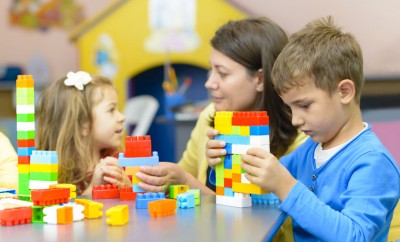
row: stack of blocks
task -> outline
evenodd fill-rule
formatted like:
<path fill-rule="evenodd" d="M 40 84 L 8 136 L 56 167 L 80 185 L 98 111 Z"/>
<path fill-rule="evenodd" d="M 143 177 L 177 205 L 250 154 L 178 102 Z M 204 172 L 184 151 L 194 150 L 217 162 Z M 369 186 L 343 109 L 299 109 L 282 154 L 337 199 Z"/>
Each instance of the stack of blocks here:
<path fill-rule="evenodd" d="M 17 129 L 18 173 L 19 173 L 18 182 L 19 187 L 18 192 L 20 199 L 29 200 L 30 198 L 29 182 L 30 178 L 30 157 L 35 147 L 35 123 L 34 90 L 34 81 L 31 75 L 18 75 L 16 82 L 16 111 Z"/>
<path fill-rule="evenodd" d="M 57 184 L 58 178 L 58 157 L 56 151 L 47 151 L 33 150 L 30 159 L 30 172 L 29 189 L 48 189 L 52 185 Z"/>
<path fill-rule="evenodd" d="M 132 176 L 132 188 L 133 192 L 146 192 L 139 188 L 137 184 L 141 181 L 136 178 L 136 174 L 139 170 L 139 166 L 155 166 L 159 164 L 158 152 L 152 152 L 152 149 L 150 136 L 126 136 L 125 141 L 125 153 L 119 153 L 119 159 L 118 157 L 119 166 L 125 167 L 125 172 L 128 176 Z"/>
<path fill-rule="evenodd" d="M 216 203 L 219 204 L 240 207 L 248 207 L 252 205 L 250 194 L 262 194 L 267 193 L 258 186 L 249 182 L 245 177 L 245 172 L 241 168 L 241 157 L 249 148 L 258 147 L 269 152 L 269 119 L 266 111 L 259 111 L 257 112 L 216 112 L 215 119 L 215 128 L 220 133 L 214 138 L 217 140 L 224 140 L 226 143 L 226 155 L 221 157 L 223 161 L 215 167 L 216 171 Z"/>

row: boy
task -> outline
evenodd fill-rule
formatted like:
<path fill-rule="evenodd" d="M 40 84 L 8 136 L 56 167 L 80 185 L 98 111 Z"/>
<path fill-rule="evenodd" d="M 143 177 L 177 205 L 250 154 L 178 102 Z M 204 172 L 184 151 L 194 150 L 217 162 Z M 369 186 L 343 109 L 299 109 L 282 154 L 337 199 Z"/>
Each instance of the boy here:
<path fill-rule="evenodd" d="M 242 167 L 247 172 L 246 179 L 276 194 L 282 201 L 280 208 L 293 218 L 293 230 L 295 241 L 387 241 L 388 232 L 394 209 L 399 199 L 400 189 L 400 172 L 395 161 L 372 131 L 367 123 L 363 123 L 359 104 L 363 82 L 363 66 L 360 46 L 351 34 L 345 33 L 333 25 L 331 16 L 313 21 L 290 38 L 289 42 L 274 64 L 272 75 L 275 88 L 292 111 L 292 123 L 311 137 L 305 143 L 292 153 L 278 161 L 273 155 L 256 148 L 250 149 L 243 157 Z"/>

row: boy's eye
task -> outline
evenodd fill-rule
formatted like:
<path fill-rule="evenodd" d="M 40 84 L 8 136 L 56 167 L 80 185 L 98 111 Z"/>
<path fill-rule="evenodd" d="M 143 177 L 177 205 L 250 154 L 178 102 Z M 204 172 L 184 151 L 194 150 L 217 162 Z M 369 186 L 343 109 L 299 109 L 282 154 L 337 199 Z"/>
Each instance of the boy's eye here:
<path fill-rule="evenodd" d="M 308 108 L 310 104 L 306 103 L 307 104 L 299 104 L 299 107 L 302 108 Z"/>

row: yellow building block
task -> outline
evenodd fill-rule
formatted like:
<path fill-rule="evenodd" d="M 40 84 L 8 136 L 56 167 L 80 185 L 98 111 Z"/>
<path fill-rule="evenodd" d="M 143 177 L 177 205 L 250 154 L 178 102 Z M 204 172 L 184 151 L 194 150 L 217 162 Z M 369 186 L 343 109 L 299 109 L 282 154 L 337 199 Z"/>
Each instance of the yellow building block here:
<path fill-rule="evenodd" d="M 86 219 L 87 218 L 99 218 L 103 216 L 103 214 L 102 210 L 104 206 L 102 203 L 97 202 L 87 199 L 75 199 L 75 203 L 78 204 L 82 205 L 84 206 L 84 210 L 83 213 Z"/>
<path fill-rule="evenodd" d="M 260 187 L 254 184 L 249 184 L 233 182 L 232 185 L 232 191 L 237 192 L 249 194 L 261 194 L 270 193 L 264 190 Z"/>
<path fill-rule="evenodd" d="M 232 176 L 232 170 L 230 169 L 224 169 L 224 178 L 230 178 L 231 180 Z"/>
<path fill-rule="evenodd" d="M 250 136 L 250 126 L 240 126 L 240 135 L 245 136 Z"/>
<path fill-rule="evenodd" d="M 69 199 L 77 198 L 76 197 L 76 185 L 72 184 L 53 184 L 48 187 L 50 188 L 69 188 L 70 190 L 70 195 Z"/>
<path fill-rule="evenodd" d="M 232 173 L 235 174 L 241 174 L 241 171 L 242 169 L 240 164 L 232 164 Z"/>
<path fill-rule="evenodd" d="M 129 210 L 128 205 L 120 205 L 109 208 L 106 212 L 106 216 L 108 217 L 106 221 L 107 224 L 114 226 L 119 225 L 123 225 L 129 222 Z"/>
<path fill-rule="evenodd" d="M 175 198 L 180 194 L 188 191 L 189 190 L 189 186 L 187 185 L 170 185 L 169 188 L 169 197 L 173 199 L 177 199 Z"/>
<path fill-rule="evenodd" d="M 136 166 L 132 167 L 125 167 L 125 171 L 126 175 L 128 175 L 132 176 L 132 184 L 137 184 L 141 181 L 136 177 L 136 173 L 139 172 L 140 167 L 139 166 Z"/>
<path fill-rule="evenodd" d="M 30 164 L 30 172 L 44 172 L 53 173 L 58 172 L 58 164 Z"/>
<path fill-rule="evenodd" d="M 18 164 L 18 172 L 21 173 L 30 173 L 30 165 L 28 164 Z"/>

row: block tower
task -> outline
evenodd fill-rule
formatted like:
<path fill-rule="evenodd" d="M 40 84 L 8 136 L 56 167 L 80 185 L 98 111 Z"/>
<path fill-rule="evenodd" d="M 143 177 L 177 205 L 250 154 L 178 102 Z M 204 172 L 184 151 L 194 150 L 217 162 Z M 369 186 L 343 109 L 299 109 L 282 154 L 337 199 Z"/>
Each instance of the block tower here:
<path fill-rule="evenodd" d="M 133 186 L 132 188 L 133 192 L 146 192 L 138 187 L 139 180 L 136 176 L 140 166 L 154 166 L 159 164 L 158 152 L 152 152 L 151 140 L 150 136 L 125 136 L 125 153 L 119 153 L 119 159 L 118 157 L 119 166 L 125 167 L 125 171 L 128 176 L 132 176 L 132 182 Z"/>
<path fill-rule="evenodd" d="M 30 200 L 29 179 L 30 181 L 30 156 L 35 148 L 35 118 L 34 95 L 34 81 L 31 75 L 18 75 L 16 82 L 16 108 L 17 130 L 17 145 L 18 161 L 19 183 L 18 196 L 24 200 Z"/>
<path fill-rule="evenodd" d="M 244 175 L 245 172 L 241 169 L 241 155 L 245 154 L 248 149 L 254 147 L 258 147 L 270 152 L 269 129 L 269 119 L 266 111 L 259 111 L 257 112 L 216 112 L 214 121 L 216 130 L 220 133 L 214 138 L 217 140 L 224 140 L 226 143 L 226 155 L 221 157 L 223 161 L 215 167 L 216 171 L 216 203 L 218 204 L 239 207 L 248 207 L 252 205 L 252 200 L 249 194 L 262 194 L 267 193 L 258 186 L 249 182 Z"/>

